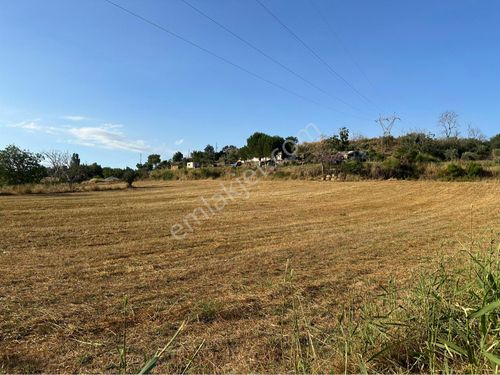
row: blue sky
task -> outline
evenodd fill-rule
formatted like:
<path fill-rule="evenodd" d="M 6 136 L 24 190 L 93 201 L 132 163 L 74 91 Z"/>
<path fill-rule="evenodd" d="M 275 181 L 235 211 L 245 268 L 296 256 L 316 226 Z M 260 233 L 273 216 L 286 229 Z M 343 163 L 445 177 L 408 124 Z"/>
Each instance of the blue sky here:
<path fill-rule="evenodd" d="M 268 80 L 302 96 L 305 100 L 258 79 L 126 13 L 103 0 L 0 0 L 0 148 L 11 143 L 36 151 L 55 149 L 79 153 L 82 161 L 114 166 L 136 165 L 141 155 L 157 152 L 167 159 L 175 151 L 199 150 L 209 143 L 243 145 L 250 134 L 259 131 L 285 136 L 296 134 L 311 122 L 327 135 L 346 125 L 353 133 L 370 136 L 381 134 L 374 121 L 378 114 L 397 113 L 402 119 L 395 129 L 395 134 L 416 129 L 438 133 L 437 118 L 442 111 L 453 110 L 459 114 L 464 133 L 467 122 L 479 128 L 489 137 L 499 131 L 500 53 L 500 1 L 448 0 L 433 1 L 365 0 L 336 1 L 318 0 L 260 0 L 312 49 L 362 95 L 358 94 L 321 63 L 254 0 L 186 0 L 321 89 L 316 89 L 250 48 L 179 0 L 112 0 L 119 4 Z M 331 97 L 339 98 L 349 106 Z"/>

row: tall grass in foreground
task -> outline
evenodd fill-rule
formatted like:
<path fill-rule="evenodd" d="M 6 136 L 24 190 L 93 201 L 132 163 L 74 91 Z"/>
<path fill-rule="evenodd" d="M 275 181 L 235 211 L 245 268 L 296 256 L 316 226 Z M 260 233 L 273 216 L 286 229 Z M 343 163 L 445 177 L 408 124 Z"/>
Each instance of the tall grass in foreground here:
<path fill-rule="evenodd" d="M 393 281 L 384 289 L 383 293 L 357 310 L 347 308 L 333 331 L 326 331 L 308 324 L 300 300 L 299 290 L 291 294 L 293 316 L 302 316 L 296 322 L 302 320 L 302 324 L 295 323 L 289 348 L 289 358 L 293 359 L 295 372 L 308 373 L 329 371 L 351 373 L 454 373 L 498 373 L 500 363 L 500 247 L 492 244 L 488 251 L 474 254 L 466 251 L 467 260 L 459 266 L 443 261 L 435 271 L 421 273 L 415 286 L 407 290 L 398 289 Z M 294 273 L 286 268 L 290 279 Z M 335 357 L 337 364 L 331 362 Z"/>
<path fill-rule="evenodd" d="M 278 355 L 275 359 L 281 363 L 280 369 L 293 373 L 495 373 L 500 369 L 500 245 L 491 244 L 486 251 L 475 253 L 464 251 L 457 259 L 451 258 L 440 262 L 434 270 L 422 272 L 417 278 L 417 282 L 409 289 L 399 289 L 394 281 L 384 288 L 382 293 L 358 308 L 351 306 L 345 309 L 334 326 L 328 329 L 314 324 L 307 310 L 306 299 L 294 283 L 294 271 L 287 262 L 280 290 L 282 300 L 279 315 L 280 336 L 275 342 Z M 165 353 L 171 349 L 178 336 L 185 328 L 187 322 L 183 322 L 167 344 L 145 363 L 139 373 L 144 374 L 150 373 L 157 365 Z M 123 304 L 124 318 L 124 330 L 120 355 L 120 370 L 127 372 L 126 357 L 126 319 L 127 299 Z M 204 344 L 204 339 L 192 355 L 186 359 L 181 374 L 186 374 Z"/>

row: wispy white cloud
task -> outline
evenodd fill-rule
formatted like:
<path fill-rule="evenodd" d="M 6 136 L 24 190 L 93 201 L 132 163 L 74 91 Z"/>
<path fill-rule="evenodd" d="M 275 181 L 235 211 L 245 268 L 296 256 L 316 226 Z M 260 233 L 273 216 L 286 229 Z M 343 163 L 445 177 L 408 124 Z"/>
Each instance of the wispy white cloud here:
<path fill-rule="evenodd" d="M 7 127 L 23 129 L 31 133 L 40 132 L 48 134 L 55 134 L 62 133 L 63 129 L 51 126 L 40 125 L 40 119 L 35 119 L 37 120 L 24 121 L 17 123 L 6 124 Z"/>
<path fill-rule="evenodd" d="M 71 121 L 75 121 L 75 122 L 87 120 L 88 118 L 84 116 L 74 115 L 69 115 L 67 116 L 62 116 L 62 120 L 63 119 Z"/>
<path fill-rule="evenodd" d="M 70 128 L 66 131 L 73 137 L 73 141 L 76 143 L 92 147 L 97 147 L 109 149 L 115 149 L 136 152 L 142 152 L 151 150 L 151 147 L 142 140 L 131 140 L 126 137 L 124 133 L 115 129 L 117 128 L 103 125 L 98 127 L 78 127 Z"/>
<path fill-rule="evenodd" d="M 184 139 L 179 139 L 175 141 L 175 145 L 181 145 L 184 141 Z"/>
<path fill-rule="evenodd" d="M 8 127 L 15 128 L 19 128 L 32 131 L 38 130 L 42 130 L 42 128 L 38 123 L 39 119 L 36 120 L 24 121 L 17 123 L 13 123 L 5 125 Z"/>
<path fill-rule="evenodd" d="M 82 127 L 70 126 L 49 126 L 41 124 L 39 120 L 25 121 L 19 123 L 7 124 L 8 127 L 19 128 L 31 132 L 36 132 L 62 136 L 66 142 L 78 144 L 90 147 L 94 147 L 115 150 L 121 150 L 133 152 L 140 152 L 151 151 L 153 148 L 144 141 L 129 139 L 122 130 L 123 126 L 120 124 L 107 123 L 95 126 L 86 126 Z"/>

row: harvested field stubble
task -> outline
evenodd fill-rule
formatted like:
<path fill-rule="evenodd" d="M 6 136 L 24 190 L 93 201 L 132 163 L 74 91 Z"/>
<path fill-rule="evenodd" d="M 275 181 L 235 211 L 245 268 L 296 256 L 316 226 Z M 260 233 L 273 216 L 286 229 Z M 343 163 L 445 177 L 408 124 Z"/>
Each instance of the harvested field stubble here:
<path fill-rule="evenodd" d="M 119 368 L 117 348 L 121 345 L 123 324 L 122 301 L 128 295 L 127 335 L 128 369 L 138 370 L 146 358 L 165 345 L 185 318 L 190 321 L 157 371 L 181 371 L 202 340 L 207 340 L 190 367 L 193 372 L 271 372 L 295 371 L 282 346 L 292 334 L 283 327 L 283 273 L 288 258 L 293 265 L 295 287 L 301 290 L 303 306 L 311 324 L 326 330 L 335 325 L 343 308 L 373 295 L 393 277 L 400 283 L 413 283 L 414 270 L 460 250 L 461 242 L 490 237 L 499 230 L 500 186 L 497 182 L 456 183 L 401 181 L 377 181 L 334 183 L 310 181 L 262 181 L 252 188 L 248 199 L 237 198 L 218 213 L 198 226 L 182 240 L 173 240 L 170 227 L 202 204 L 201 197 L 209 198 L 221 190 L 219 181 L 173 181 L 166 183 L 139 182 L 137 189 L 57 195 L 0 196 L 0 372 L 116 372 Z M 323 371 L 344 371 L 341 357 L 322 359 L 331 366 Z"/>

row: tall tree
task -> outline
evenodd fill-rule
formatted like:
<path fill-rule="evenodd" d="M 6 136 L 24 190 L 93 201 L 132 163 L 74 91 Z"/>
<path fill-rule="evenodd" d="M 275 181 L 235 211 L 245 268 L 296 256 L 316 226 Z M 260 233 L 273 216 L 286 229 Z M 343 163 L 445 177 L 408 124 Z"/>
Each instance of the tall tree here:
<path fill-rule="evenodd" d="M 231 164 L 237 162 L 240 158 L 240 151 L 237 147 L 232 145 L 227 145 L 229 146 L 224 146 L 221 151 L 222 155 L 222 159 L 223 159 L 225 164 Z"/>
<path fill-rule="evenodd" d="M 77 183 L 82 181 L 86 178 L 82 170 L 81 166 L 81 162 L 78 154 L 77 153 L 73 153 L 70 160 L 68 172 L 68 179 L 70 184 Z"/>
<path fill-rule="evenodd" d="M 209 144 L 209 145 L 206 146 L 204 150 L 204 161 L 203 159 L 204 164 L 213 164 L 215 160 L 215 150 L 213 146 Z"/>
<path fill-rule="evenodd" d="M 178 151 L 179 152 L 174 153 L 172 157 L 172 161 L 175 163 L 179 163 L 182 162 L 184 157 L 182 153 Z"/>
<path fill-rule="evenodd" d="M 26 150 L 22 150 L 14 145 L 9 145 L 4 150 L 0 150 L 0 184 L 7 184 L 11 185 L 38 182 L 47 175 L 46 168 L 41 165 L 43 158 L 41 154 L 32 153 Z"/>
<path fill-rule="evenodd" d="M 341 151 L 344 151 L 348 149 L 349 145 L 349 130 L 345 127 L 343 127 L 339 129 L 339 136 Z"/>
<path fill-rule="evenodd" d="M 160 164 L 161 160 L 161 158 L 159 154 L 150 154 L 147 159 L 148 169 L 152 170 L 157 168 L 158 164 Z"/>

